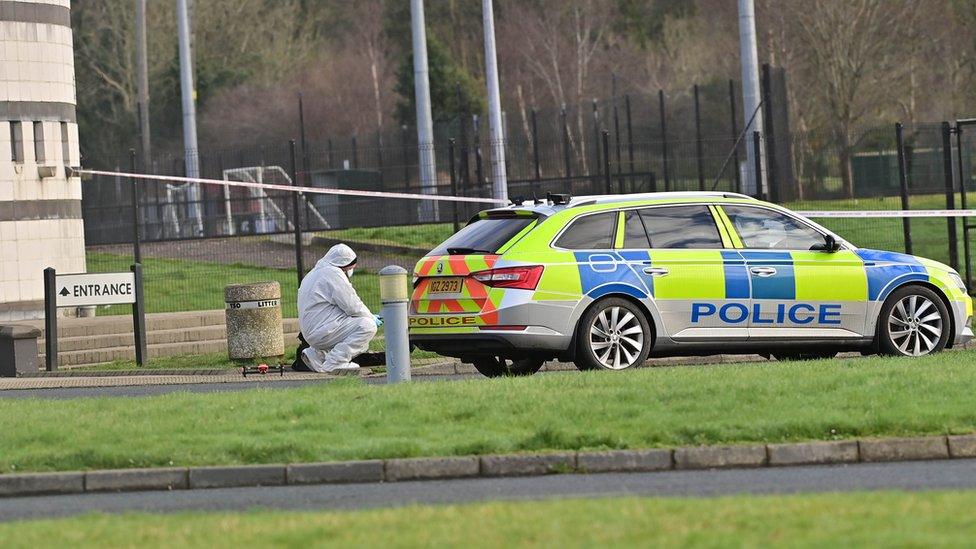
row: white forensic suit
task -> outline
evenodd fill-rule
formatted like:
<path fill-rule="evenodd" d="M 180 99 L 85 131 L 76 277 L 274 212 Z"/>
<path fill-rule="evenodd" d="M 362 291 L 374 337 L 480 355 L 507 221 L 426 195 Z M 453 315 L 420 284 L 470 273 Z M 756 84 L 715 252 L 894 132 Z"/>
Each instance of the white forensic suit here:
<path fill-rule="evenodd" d="M 351 360 L 368 349 L 369 342 L 376 334 L 378 321 L 359 297 L 351 284 L 346 271 L 356 260 L 356 255 L 350 247 L 344 244 L 337 244 L 331 248 L 302 281 L 299 289 L 297 302 L 299 313 L 300 330 L 309 346 L 303 353 L 305 363 L 313 370 L 321 373 L 358 368 Z"/>

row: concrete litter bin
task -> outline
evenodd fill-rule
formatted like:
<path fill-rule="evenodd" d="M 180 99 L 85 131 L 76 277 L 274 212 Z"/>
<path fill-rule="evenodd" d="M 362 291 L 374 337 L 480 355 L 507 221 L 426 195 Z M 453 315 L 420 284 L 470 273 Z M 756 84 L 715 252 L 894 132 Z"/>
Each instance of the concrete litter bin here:
<path fill-rule="evenodd" d="M 284 356 L 284 343 L 280 302 L 281 296 L 280 284 L 276 281 L 245 284 L 227 285 L 224 290 L 226 309 L 226 334 L 229 359 L 247 361 L 255 359 L 280 358 Z"/>

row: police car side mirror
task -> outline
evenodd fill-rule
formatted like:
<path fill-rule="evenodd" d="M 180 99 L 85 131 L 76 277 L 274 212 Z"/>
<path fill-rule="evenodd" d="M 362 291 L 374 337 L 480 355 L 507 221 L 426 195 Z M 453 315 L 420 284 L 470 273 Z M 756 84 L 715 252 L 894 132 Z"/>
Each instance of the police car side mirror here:
<path fill-rule="evenodd" d="M 839 250 L 841 246 L 832 235 L 828 234 L 824 236 L 825 241 L 823 245 L 817 246 L 814 249 L 822 251 L 829 253 L 833 253 Z"/>

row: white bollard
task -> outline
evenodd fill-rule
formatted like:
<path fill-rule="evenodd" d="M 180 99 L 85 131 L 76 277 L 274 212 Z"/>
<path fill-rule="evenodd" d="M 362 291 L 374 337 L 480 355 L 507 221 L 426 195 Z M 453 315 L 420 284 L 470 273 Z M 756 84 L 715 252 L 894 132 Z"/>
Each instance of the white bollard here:
<path fill-rule="evenodd" d="M 405 381 L 410 381 L 410 350 L 408 334 L 408 307 L 409 299 L 407 279 L 407 271 L 401 267 L 393 265 L 385 267 L 379 271 L 380 281 L 380 295 L 382 306 L 382 313 L 385 329 L 387 383 L 395 383 Z"/>

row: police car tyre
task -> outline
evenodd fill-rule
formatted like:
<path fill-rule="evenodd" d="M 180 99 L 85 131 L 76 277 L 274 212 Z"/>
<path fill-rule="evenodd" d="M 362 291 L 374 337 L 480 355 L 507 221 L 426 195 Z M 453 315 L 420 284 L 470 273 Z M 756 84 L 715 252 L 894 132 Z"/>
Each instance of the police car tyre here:
<path fill-rule="evenodd" d="M 578 328 L 577 341 L 579 346 L 575 362 L 579 370 L 622 370 L 641 364 L 646 360 L 651 348 L 652 336 L 650 325 L 644 313 L 630 301 L 620 298 L 607 298 L 597 302 L 583 315 Z"/>
<path fill-rule="evenodd" d="M 884 354 L 900 356 L 922 356 L 941 351 L 946 345 L 950 336 L 950 320 L 949 312 L 942 300 L 933 290 L 922 286 L 912 285 L 896 289 L 886 300 L 880 312 L 878 334 L 880 351 Z"/>
<path fill-rule="evenodd" d="M 476 359 L 472 362 L 477 371 L 487 377 L 524 376 L 532 375 L 540 370 L 545 361 L 541 359 L 529 358 L 512 359 L 501 357 L 493 356 Z"/>

